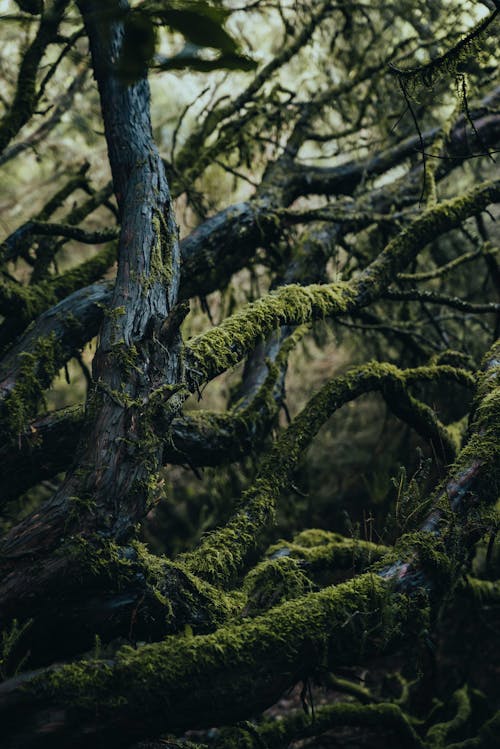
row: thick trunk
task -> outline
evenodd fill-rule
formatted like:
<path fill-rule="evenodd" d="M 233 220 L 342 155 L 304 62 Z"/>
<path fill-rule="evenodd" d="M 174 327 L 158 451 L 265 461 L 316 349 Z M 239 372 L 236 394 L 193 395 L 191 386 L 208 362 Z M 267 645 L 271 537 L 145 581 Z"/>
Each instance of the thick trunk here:
<path fill-rule="evenodd" d="M 156 495 L 155 475 L 162 462 L 163 440 L 155 431 L 156 414 L 161 408 L 163 431 L 181 399 L 174 397 L 182 381 L 180 356 L 181 340 L 177 330 L 170 331 L 168 341 L 162 333 L 166 320 L 176 304 L 179 285 L 180 254 L 174 217 L 163 165 L 152 137 L 149 107 L 149 89 L 146 77 L 128 87 L 115 74 L 114 61 L 118 58 L 123 36 L 122 15 L 129 5 L 122 1 L 108 4 L 109 16 L 103 17 L 101 3 L 81 1 L 80 5 L 90 41 L 93 65 L 101 97 L 101 106 L 115 191 L 121 215 L 117 276 L 109 311 L 105 314 L 93 367 L 94 386 L 87 403 L 89 418 L 78 448 L 76 460 L 59 491 L 42 509 L 31 515 L 2 541 L 2 620 L 13 615 L 9 605 L 17 594 L 21 610 L 35 588 L 38 606 L 42 608 L 45 594 L 49 601 L 61 594 L 60 580 L 73 566 L 66 558 L 73 543 L 88 544 L 92 550 L 101 548 L 96 537 L 122 541 L 130 536 L 136 522 L 145 515 Z M 72 600 L 67 601 L 68 609 L 63 616 L 71 617 Z"/>

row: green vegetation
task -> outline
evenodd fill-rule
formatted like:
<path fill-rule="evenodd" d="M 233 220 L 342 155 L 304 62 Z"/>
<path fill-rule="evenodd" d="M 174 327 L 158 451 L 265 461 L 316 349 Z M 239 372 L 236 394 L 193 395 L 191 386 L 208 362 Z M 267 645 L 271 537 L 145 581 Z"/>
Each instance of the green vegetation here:
<path fill-rule="evenodd" d="M 498 142 L 500 130 L 498 60 L 498 0 L 406 0 L 352 4 L 323 0 L 105 0 L 3 0 L 0 4 L 0 213 L 0 713 L 2 749 L 181 749 L 286 749 L 401 746 L 416 749 L 490 749 L 499 745 L 500 699 L 496 634 L 500 626 L 500 306 Z"/>

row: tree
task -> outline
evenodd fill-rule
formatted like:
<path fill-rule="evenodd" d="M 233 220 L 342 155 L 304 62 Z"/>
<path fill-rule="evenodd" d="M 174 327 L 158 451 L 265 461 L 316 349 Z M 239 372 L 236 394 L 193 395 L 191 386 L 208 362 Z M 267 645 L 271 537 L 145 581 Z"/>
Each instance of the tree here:
<path fill-rule="evenodd" d="M 424 654 L 443 617 L 466 597 L 498 604 L 500 582 L 494 564 L 495 502 L 498 497 L 500 280 L 491 210 L 500 197 L 494 157 L 500 129 L 494 55 L 498 3 L 393 2 L 367 5 L 322 2 L 152 2 L 50 0 L 20 3 L 4 17 L 7 52 L 17 45 L 21 62 L 8 70 L 0 132 L 1 165 L 15 176 L 17 163 L 36 147 L 57 188 L 40 188 L 44 204 L 7 235 L 1 246 L 0 314 L 3 537 L 1 541 L 0 613 L 3 644 L 0 708 L 5 747 L 127 746 L 168 735 L 172 747 L 187 730 L 219 726 L 216 746 L 279 746 L 344 725 L 375 727 L 378 742 L 394 731 L 401 745 L 420 747 L 491 747 L 498 738 L 499 706 L 480 697 L 474 684 L 454 684 L 454 695 L 430 712 L 429 667 L 418 684 L 406 686 L 399 700 L 338 677 L 344 668 L 410 647 Z M 318 431 L 336 410 L 370 392 L 380 393 L 391 412 L 429 446 L 426 485 L 399 475 L 396 509 L 406 502 L 408 514 L 384 544 L 337 528 L 301 528 L 292 540 L 278 541 L 275 515 Z M 176 557 L 151 552 L 141 539 L 141 525 L 164 495 L 163 465 L 186 465 L 193 469 L 246 462 L 244 491 L 212 519 L 211 530 Z M 359 356 L 344 373 L 332 372 L 287 426 L 280 419 L 288 357 L 301 340 L 325 341 L 325 330 L 333 328 Z M 87 162 L 75 169 L 56 146 L 44 148 L 71 111 L 92 121 L 94 89 L 87 74 L 88 58 L 99 94 L 99 114 L 104 132 L 112 181 L 94 189 Z M 267 288 L 188 339 L 190 302 L 229 288 L 234 275 L 247 267 Z M 44 409 L 44 396 L 59 370 L 80 353 L 99 334 L 85 401 L 61 410 Z M 152 130 L 148 69 L 157 68 L 166 91 L 176 74 L 198 86 L 197 118 L 167 97 L 173 124 L 156 142 Z M 256 718 L 300 680 L 306 704 L 311 680 L 325 681 L 343 697 L 312 712 L 287 713 L 282 721 Z M 237 392 L 224 413 L 187 407 L 207 384 L 245 360 Z M 173 200 L 196 226 L 179 241 Z M 271 27 L 270 50 L 259 64 L 259 22 Z M 89 259 L 63 254 L 73 241 L 95 248 Z M 490 533 L 486 568 L 476 561 Z M 98 210 L 101 219 L 90 229 L 87 219 Z M 409 471 L 416 451 L 405 451 Z"/>

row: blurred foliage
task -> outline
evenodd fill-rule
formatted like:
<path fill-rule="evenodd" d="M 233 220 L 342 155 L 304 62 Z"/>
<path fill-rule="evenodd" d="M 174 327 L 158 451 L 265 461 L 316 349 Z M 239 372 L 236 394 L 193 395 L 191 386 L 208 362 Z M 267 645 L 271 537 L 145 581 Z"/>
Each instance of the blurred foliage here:
<path fill-rule="evenodd" d="M 256 67 L 260 70 L 276 57 L 318 7 L 316 0 L 289 3 L 186 0 L 159 2 L 135 3 L 125 17 L 125 41 L 118 69 L 131 85 L 150 67 L 154 132 L 175 188 L 177 217 L 183 237 L 216 211 L 251 197 L 302 115 L 327 91 L 329 96 L 308 121 L 309 130 L 296 155 L 299 165 L 333 167 L 360 160 L 416 134 L 444 124 L 454 112 L 466 113 L 498 83 L 496 34 L 482 38 L 480 54 L 471 54 L 448 74 L 443 73 L 408 90 L 409 103 L 387 65 L 390 60 L 401 70 L 425 66 L 454 46 L 488 11 L 483 3 L 421 0 L 336 4 L 309 43 L 265 81 L 259 91 L 219 123 L 200 145 L 190 150 L 190 137 L 248 85 Z M 443 458 L 390 412 L 380 394 L 368 394 L 341 408 L 326 424 L 302 458 L 289 491 L 281 498 L 276 526 L 268 535 L 268 544 L 308 528 L 323 528 L 355 538 L 391 544 L 403 533 L 416 529 L 425 513 L 427 492 L 444 473 Z M 318 323 L 291 355 L 286 380 L 286 399 L 276 429 L 285 426 L 324 381 L 372 358 L 406 367 L 420 363 L 419 356 L 399 335 L 409 331 L 431 356 L 450 349 L 460 352 L 463 365 L 476 370 L 499 325 L 494 316 L 462 315 L 438 305 L 378 302 L 369 308 L 375 319 L 342 319 L 334 324 Z M 93 180 L 65 200 L 52 217 L 59 221 L 110 178 L 95 83 L 89 75 L 56 125 L 43 140 L 1 167 L 0 210 L 5 237 L 30 216 L 88 160 Z M 152 549 L 174 556 L 193 547 L 203 534 L 228 520 L 236 500 L 254 479 L 257 455 L 250 455 L 239 464 L 194 471 L 191 467 L 169 466 L 164 470 L 164 494 L 140 531 Z M 274 243 L 265 247 L 225 287 L 202 299 L 193 299 L 183 332 L 187 338 L 214 324 L 279 283 L 305 230 L 289 226 Z M 499 298 L 488 266 L 481 224 L 473 220 L 431 243 L 428 251 L 408 272 L 430 272 L 468 251 L 482 252 L 473 273 L 467 263 L 429 281 L 427 288 L 472 302 Z M 15 90 L 18 61 L 35 33 L 32 15 L 40 12 L 41 3 L 1 0 L 0 13 L 15 19 L 2 23 L 0 105 L 6 112 Z M 349 280 L 392 239 L 395 228 L 389 224 L 378 224 L 344 235 L 327 260 L 326 280 Z M 86 41 L 78 38 L 48 81 L 33 121 L 22 130 L 17 140 L 29 139 L 45 121 L 73 80 L 75 65 L 87 65 Z M 498 166 L 484 152 L 464 118 L 464 148 L 471 150 L 464 166 L 439 182 L 439 200 L 458 194 L 476 182 L 498 174 Z M 58 377 L 47 396 L 48 410 L 84 401 L 93 344 Z M 472 396 L 443 384 L 414 388 L 446 425 L 458 425 L 470 409 Z M 243 369 L 222 375 L 187 402 L 187 408 L 223 410 L 236 399 Z M 500 543 L 492 535 L 477 546 L 474 573 L 492 581 L 500 577 Z M 64 477 L 59 476 L 5 508 L 1 529 L 38 506 Z M 418 147 L 400 165 L 356 189 L 352 201 L 393 182 L 423 160 Z M 52 275 L 96 254 L 99 247 L 68 241 L 51 264 Z M 115 204 L 112 198 L 86 218 L 88 229 L 107 227 Z M 293 209 L 304 210 L 333 205 L 331 197 L 306 196 L 295 200 Z M 63 25 L 62 42 L 78 30 L 81 20 L 69 11 Z M 8 271 L 18 281 L 29 279 L 30 265 L 21 258 Z M 499 223 L 489 223 L 489 242 L 493 248 L 500 244 Z M 55 61 L 61 50 L 55 46 L 47 51 L 46 67 Z M 485 611 L 480 627 L 492 626 Z M 469 620 L 462 622 L 462 633 L 472 628 Z M 353 90 L 346 84 L 360 78 Z"/>

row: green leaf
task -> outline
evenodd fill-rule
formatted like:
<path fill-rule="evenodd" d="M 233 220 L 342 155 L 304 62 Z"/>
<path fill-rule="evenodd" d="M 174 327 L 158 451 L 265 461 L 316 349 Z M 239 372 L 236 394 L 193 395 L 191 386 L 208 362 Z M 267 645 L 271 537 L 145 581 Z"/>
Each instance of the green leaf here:
<path fill-rule="evenodd" d="M 22 11 L 30 14 L 35 15 L 41 13 L 43 9 L 43 4 L 42 0 L 15 0 L 16 3 Z"/>
<path fill-rule="evenodd" d="M 124 23 L 124 38 L 121 53 L 117 65 L 118 73 L 124 82 L 131 85 L 147 74 L 147 69 L 155 53 L 156 41 L 156 30 L 151 17 L 139 11 L 128 13 Z"/>
<path fill-rule="evenodd" d="M 181 53 L 170 58 L 164 58 L 154 65 L 155 69 L 160 71 L 189 69 L 201 72 L 209 72 L 215 70 L 222 69 L 248 71 L 253 70 L 257 67 L 257 63 L 249 57 L 238 54 L 224 54 L 220 55 L 215 59 L 204 59 L 195 53 L 191 53 L 185 54 Z"/>
<path fill-rule="evenodd" d="M 226 9 L 201 0 L 171 0 L 171 2 L 154 2 L 144 3 L 141 8 L 172 29 L 181 33 L 189 41 L 201 47 L 208 47 L 217 49 L 224 53 L 237 54 L 238 44 L 223 27 L 229 13 Z"/>
<path fill-rule="evenodd" d="M 182 34 L 187 41 L 184 49 L 178 54 L 170 58 L 164 58 L 153 66 L 158 70 L 175 70 L 190 69 L 202 72 L 208 72 L 220 69 L 249 71 L 256 68 L 256 63 L 248 57 L 240 53 L 237 43 L 222 26 L 230 13 L 226 9 L 202 0 L 173 0 L 166 2 L 151 0 L 128 12 L 124 21 L 124 38 L 121 55 L 117 65 L 118 74 L 124 82 L 131 85 L 145 75 L 154 57 L 156 45 L 156 24 L 166 25 Z M 216 59 L 204 59 L 200 53 L 204 48 L 212 48 L 221 52 Z"/>

